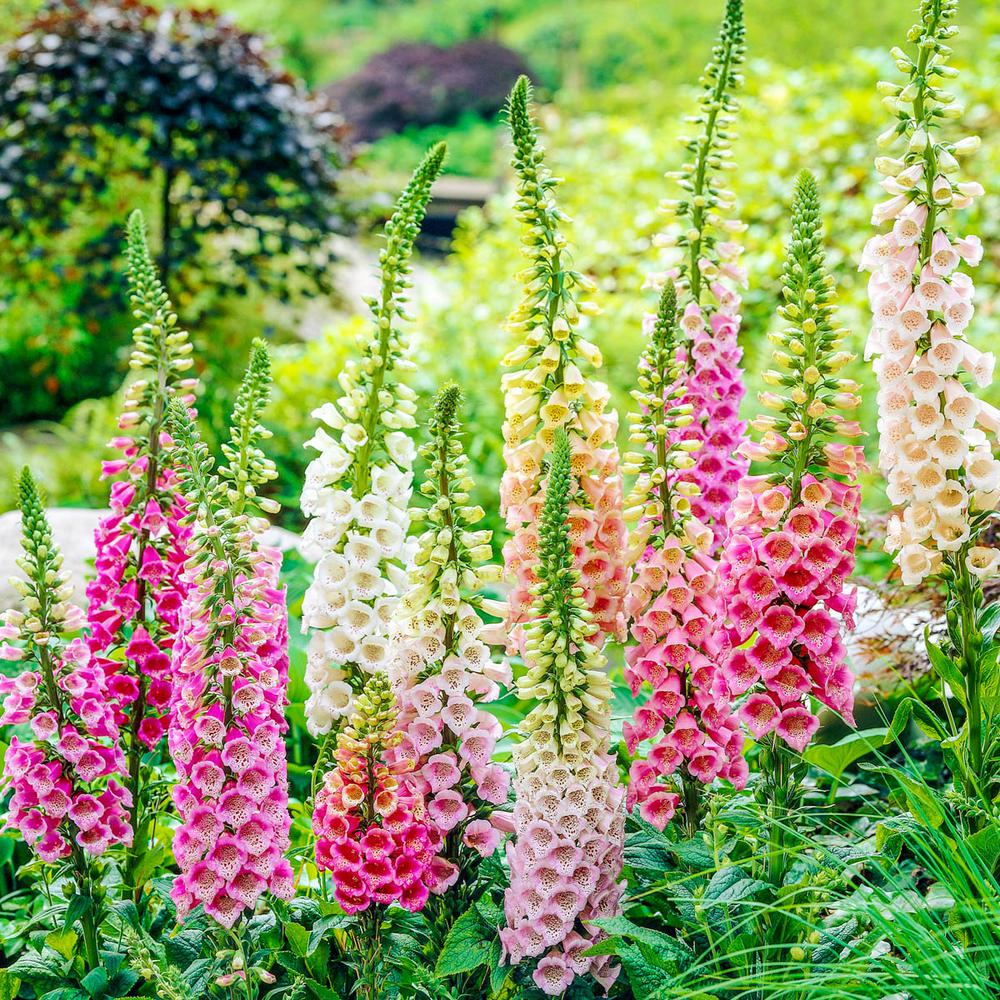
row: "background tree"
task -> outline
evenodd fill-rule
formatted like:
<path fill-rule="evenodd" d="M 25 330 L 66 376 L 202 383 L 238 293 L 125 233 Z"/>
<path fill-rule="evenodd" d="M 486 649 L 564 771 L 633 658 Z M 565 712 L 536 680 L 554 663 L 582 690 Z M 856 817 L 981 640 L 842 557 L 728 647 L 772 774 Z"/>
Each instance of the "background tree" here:
<path fill-rule="evenodd" d="M 0 231 L 10 256 L 13 285 L 20 268 L 40 256 L 29 248 L 58 246 L 59 235 L 84 209 L 103 216 L 88 231 L 82 261 L 87 291 L 76 309 L 92 318 L 102 297 L 105 313 L 121 310 L 120 296 L 106 293 L 120 247 L 120 218 L 111 191 L 123 177 L 138 178 L 157 205 L 153 217 L 160 269 L 172 288 L 189 291 L 261 287 L 283 299 L 296 290 L 329 290 L 330 232 L 341 225 L 336 182 L 341 159 L 341 121 L 326 98 L 308 96 L 299 83 L 279 66 L 260 37 L 241 31 L 213 10 L 158 9 L 135 0 L 50 0 L 0 56 Z M 57 407 L 111 386 L 117 354 L 99 329 L 89 329 L 71 352 L 75 361 L 44 385 Z M 29 392 L 21 400 L 21 412 L 0 411 L 0 421 L 40 415 L 38 396 Z M 51 348 L 47 338 L 65 335 L 49 330 L 38 347 Z M 32 380 L 49 377 L 27 363 Z"/>

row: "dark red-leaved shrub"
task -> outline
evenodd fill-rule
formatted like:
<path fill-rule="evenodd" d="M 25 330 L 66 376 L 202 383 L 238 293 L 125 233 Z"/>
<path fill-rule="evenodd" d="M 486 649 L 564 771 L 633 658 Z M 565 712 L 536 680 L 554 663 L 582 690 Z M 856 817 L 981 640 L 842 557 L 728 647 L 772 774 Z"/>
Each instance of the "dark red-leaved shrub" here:
<path fill-rule="evenodd" d="M 383 135 L 400 131 L 409 125 L 447 124 L 467 112 L 489 117 L 501 108 L 513 82 L 529 70 L 517 52 L 495 42 L 476 38 L 447 48 L 429 44 L 411 43 L 401 44 L 373 57 L 356 73 L 332 85 L 326 91 L 338 103 L 355 139 L 369 142 Z"/>

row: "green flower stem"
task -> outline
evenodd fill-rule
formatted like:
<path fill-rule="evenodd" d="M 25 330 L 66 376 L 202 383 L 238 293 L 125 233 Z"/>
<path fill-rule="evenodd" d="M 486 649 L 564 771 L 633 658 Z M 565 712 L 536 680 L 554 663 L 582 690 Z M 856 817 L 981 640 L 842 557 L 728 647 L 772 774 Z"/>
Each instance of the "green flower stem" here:
<path fill-rule="evenodd" d="M 933 194 L 933 184 L 937 174 L 937 161 L 934 143 L 929 136 L 924 152 L 927 216 L 921 241 L 921 254 L 920 267 L 926 265 L 931 255 L 934 230 L 936 225 L 937 207 Z M 913 104 L 915 121 L 918 128 L 924 128 L 925 106 L 928 85 L 927 80 L 927 68 L 934 49 L 928 46 L 922 46 L 919 53 L 915 76 L 917 87 L 917 93 Z M 942 10 L 941 0 L 931 0 L 932 12 L 931 19 L 925 32 L 925 37 L 936 37 L 940 25 Z"/>
<path fill-rule="evenodd" d="M 381 411 L 381 393 L 386 377 L 392 366 L 393 321 L 402 315 L 403 293 L 407 286 L 406 277 L 414 243 L 429 202 L 431 188 L 441 171 L 447 151 L 445 143 L 438 143 L 427 152 L 397 202 L 393 214 L 385 228 L 386 245 L 380 255 L 380 298 L 372 301 L 372 310 L 378 332 L 378 351 L 365 405 L 362 425 L 366 433 L 366 439 L 355 459 L 354 497 L 360 499 L 370 491 L 371 466 Z"/>
<path fill-rule="evenodd" d="M 708 114 L 697 155 L 691 202 L 692 208 L 691 227 L 698 235 L 690 241 L 689 260 L 689 276 L 691 299 L 696 303 L 700 303 L 701 289 L 701 274 L 698 264 L 701 256 L 702 236 L 706 208 L 704 195 L 710 155 L 712 151 L 718 115 L 725 102 L 735 50 L 742 44 L 742 0 L 729 0 L 721 38 L 721 56 L 716 84 L 711 95 L 711 109 Z"/>

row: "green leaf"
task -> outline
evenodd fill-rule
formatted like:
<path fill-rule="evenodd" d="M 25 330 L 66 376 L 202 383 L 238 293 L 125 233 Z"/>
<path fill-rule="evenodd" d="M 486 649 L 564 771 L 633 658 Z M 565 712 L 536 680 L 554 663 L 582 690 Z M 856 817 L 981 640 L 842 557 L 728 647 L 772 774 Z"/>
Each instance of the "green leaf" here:
<path fill-rule="evenodd" d="M 64 984 L 66 980 L 63 963 L 56 955 L 28 951 L 22 954 L 8 971 L 19 978 L 38 992 L 55 988 Z"/>
<path fill-rule="evenodd" d="M 495 936 L 495 930 L 486 926 L 475 907 L 462 914 L 454 924 L 449 932 L 436 965 L 436 975 L 443 977 L 462 974 L 479 967 L 488 961 L 489 951 L 488 945 Z"/>
<path fill-rule="evenodd" d="M 919 830 L 920 826 L 909 814 L 890 817 L 876 824 L 876 850 L 893 860 L 898 860 L 906 838 Z"/>
<path fill-rule="evenodd" d="M 304 982 L 315 1000 L 341 1000 L 340 994 L 336 991 L 329 987 L 325 986 L 318 982 L 310 979 Z"/>
<path fill-rule="evenodd" d="M 721 868 L 714 874 L 706 887 L 702 900 L 704 906 L 733 904 L 748 899 L 752 899 L 769 888 L 768 884 L 750 876 L 742 869 L 736 866 Z"/>
<path fill-rule="evenodd" d="M 475 904 L 476 908 L 485 924 L 490 927 L 497 928 L 505 924 L 505 913 L 502 907 L 496 904 L 488 894 L 482 896 Z"/>
<path fill-rule="evenodd" d="M 310 953 L 310 934 L 308 929 L 297 923 L 289 923 L 284 925 L 284 932 L 293 953 L 298 957 L 303 958 Z"/>
<path fill-rule="evenodd" d="M 996 871 L 1000 857 L 1000 826 L 990 825 L 972 835 L 967 841 L 968 845 L 981 858 L 989 873 Z"/>
<path fill-rule="evenodd" d="M 857 918 L 849 917 L 834 925 L 820 929 L 820 939 L 811 953 L 811 961 L 815 964 L 823 964 L 835 961 L 838 957 L 849 944 L 859 925 Z"/>
<path fill-rule="evenodd" d="M 42 995 L 40 1000 L 89 1000 L 89 995 L 81 989 L 77 987 L 73 987 L 61 986 Z"/>
<path fill-rule="evenodd" d="M 898 704 L 889 728 L 883 741 L 883 746 L 899 741 L 899 737 L 903 734 L 911 717 L 915 717 L 918 726 L 928 738 L 939 741 L 945 738 L 946 732 L 940 721 L 928 707 L 918 699 L 911 697 L 906 697 Z"/>
<path fill-rule="evenodd" d="M 673 988 L 674 984 L 672 975 L 653 961 L 646 950 L 637 945 L 627 943 L 623 943 L 617 952 L 624 968 L 633 993 L 637 997 L 652 997 L 662 990 Z"/>
<path fill-rule="evenodd" d="M 352 918 L 342 914 L 331 914 L 315 921 L 310 928 L 307 954 L 314 952 L 325 938 L 330 930 L 344 927 L 352 922 Z"/>
<path fill-rule="evenodd" d="M 169 963 L 182 970 L 186 969 L 202 956 L 205 934 L 203 930 L 191 928 L 181 930 L 173 936 L 164 937 L 162 941 L 166 957 Z"/>
<path fill-rule="evenodd" d="M 135 904 L 132 900 L 119 900 L 113 904 L 112 909 L 119 918 L 134 929 L 139 930 L 141 926 L 138 910 Z"/>
<path fill-rule="evenodd" d="M 803 753 L 803 757 L 811 764 L 832 776 L 835 780 L 839 780 L 846 769 L 862 757 L 869 753 L 882 743 L 888 732 L 886 728 L 876 728 L 849 734 L 835 744 L 829 745 L 814 744 Z"/>
<path fill-rule="evenodd" d="M 92 908 L 92 902 L 89 897 L 78 894 L 74 894 L 69 900 L 64 917 L 63 926 L 64 930 L 69 929 L 78 920 L 88 913 Z"/>
<path fill-rule="evenodd" d="M 609 939 L 628 939 L 655 949 L 664 965 L 673 969 L 684 968 L 694 957 L 692 952 L 677 940 L 669 935 L 649 927 L 632 923 L 627 917 L 621 915 L 614 917 L 591 921 L 609 935 Z M 601 954 L 620 953 L 616 945 L 614 952 L 607 950 L 596 951 L 592 949 L 587 954 Z M 603 949 L 606 942 L 600 942 L 594 947 Z"/>
<path fill-rule="evenodd" d="M 938 828 L 945 822 L 945 815 L 932 790 L 923 782 L 910 776 L 897 768 L 886 766 L 862 765 L 863 770 L 883 774 L 900 785 L 906 797 L 908 807 L 911 813 L 922 825 Z"/>
<path fill-rule="evenodd" d="M 315 978 L 319 979 L 324 977 L 329 966 L 330 954 L 330 946 L 328 942 L 321 940 L 318 946 L 305 957 L 305 962 L 308 973 Z"/>
<path fill-rule="evenodd" d="M 107 990 L 107 996 L 116 998 L 128 995 L 131 989 L 140 978 L 138 973 L 132 969 L 126 968 L 122 968 L 113 974 L 108 983 Z"/>
<path fill-rule="evenodd" d="M 929 658 L 932 666 L 942 681 L 948 685 L 953 696 L 957 698 L 964 707 L 966 705 L 965 678 L 958 664 L 945 654 L 928 636 L 925 641 Z M 925 629 L 925 636 L 929 633 Z"/>
<path fill-rule="evenodd" d="M 905 730 L 911 718 L 915 699 L 907 696 L 898 703 L 889 727 L 883 740 L 883 746 L 896 742 Z"/>
<path fill-rule="evenodd" d="M 499 994 L 507 981 L 511 971 L 509 966 L 501 964 L 501 944 L 499 938 L 495 938 L 491 947 L 489 959 L 490 977 L 490 989 L 492 994 Z"/>
<path fill-rule="evenodd" d="M 103 967 L 98 967 L 89 972 L 81 981 L 81 986 L 93 997 L 98 997 L 105 993 L 108 983 L 108 977 L 107 972 Z"/>
<path fill-rule="evenodd" d="M 996 601 L 985 608 L 979 619 L 978 629 L 983 633 L 985 643 L 990 643 L 1000 628 L 1000 601 Z"/>
<path fill-rule="evenodd" d="M 63 957 L 68 960 L 72 960 L 75 953 L 75 949 L 78 939 L 78 935 L 72 930 L 64 930 L 62 931 L 54 931 L 48 934 L 45 939 L 46 944 Z"/>
<path fill-rule="evenodd" d="M 14 976 L 10 970 L 0 969 L 0 1000 L 14 1000 L 19 992 L 21 983 L 21 980 Z"/>
<path fill-rule="evenodd" d="M 183 971 L 183 979 L 190 989 L 193 995 L 198 996 L 206 989 L 213 974 L 214 966 L 214 960 L 206 958 L 200 958 Z"/>

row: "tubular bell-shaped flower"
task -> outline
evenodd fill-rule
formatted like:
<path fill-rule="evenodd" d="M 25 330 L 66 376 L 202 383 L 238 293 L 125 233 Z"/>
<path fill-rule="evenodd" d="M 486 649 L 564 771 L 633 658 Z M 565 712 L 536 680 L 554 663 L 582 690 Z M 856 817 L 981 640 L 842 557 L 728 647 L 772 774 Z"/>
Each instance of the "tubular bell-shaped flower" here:
<path fill-rule="evenodd" d="M 99 856 L 114 844 L 131 844 L 132 832 L 127 811 L 131 804 L 130 792 L 120 784 L 126 764 L 119 742 L 119 732 L 105 677 L 83 638 L 64 641 L 59 636 L 80 629 L 84 613 L 70 603 L 72 588 L 59 549 L 55 546 L 39 494 L 27 468 L 17 483 L 22 521 L 22 557 L 17 561 L 27 579 L 14 581 L 24 601 L 24 610 L 6 610 L 0 630 L 0 658 L 26 662 L 26 669 L 16 678 L 0 677 L 0 691 L 4 696 L 0 725 L 30 724 L 34 739 L 23 742 L 13 735 L 4 760 L 3 785 L 14 788 L 6 816 L 6 828 L 17 828 L 34 852 L 49 864 L 81 850 L 90 856 Z"/>
<path fill-rule="evenodd" d="M 743 448 L 748 457 L 773 464 L 773 472 L 743 478 L 729 518 L 730 533 L 720 568 L 721 596 L 727 614 L 722 669 L 733 697 L 747 695 L 740 716 L 759 741 L 768 734 L 801 752 L 820 724 L 809 703 L 811 696 L 853 722 L 853 677 L 845 661 L 844 624 L 851 629 L 854 594 L 844 586 L 853 569 L 860 494 L 855 478 L 864 464 L 862 447 L 837 440 L 861 435 L 860 426 L 840 414 L 859 405 L 856 384 L 836 374 L 853 357 L 839 350 L 845 331 L 833 327 L 835 287 L 824 266 L 822 222 L 815 178 L 805 170 L 797 179 L 792 208 L 792 232 L 783 273 L 783 304 L 778 313 L 789 325 L 769 338 L 779 346 L 773 357 L 781 370 L 765 372 L 765 380 L 782 391 L 762 393 L 762 403 L 775 412 L 752 422 L 762 439 Z"/>
<path fill-rule="evenodd" d="M 442 143 L 429 150 L 400 197 L 385 230 L 386 244 L 380 255 L 381 287 L 378 298 L 369 300 L 375 330 L 361 346 L 361 358 L 349 361 L 337 380 L 345 393 L 335 402 L 327 402 L 312 414 L 336 435 L 321 427 L 307 444 L 320 453 L 307 467 L 301 507 L 310 520 L 303 537 L 305 551 L 318 561 L 303 603 L 302 628 L 310 633 L 306 681 L 311 693 L 306 704 L 307 727 L 314 736 L 326 734 L 350 711 L 352 698 L 374 672 L 387 670 L 391 657 L 396 607 L 405 578 L 414 446 L 406 431 L 414 427 L 415 393 L 399 380 L 398 373 L 412 368 L 398 322 L 407 318 L 404 308 L 412 250 L 430 197 L 430 188 L 442 168 L 446 149 Z"/>
<path fill-rule="evenodd" d="M 348 931 L 358 981 L 357 994 L 365 1000 L 383 998 L 390 964 L 384 951 L 385 908 L 395 903 L 412 912 L 421 911 L 431 893 L 442 894 L 459 878 L 456 866 L 439 856 L 444 838 L 438 826 L 425 812 L 423 796 L 413 794 L 402 779 L 413 770 L 413 760 L 394 754 L 404 737 L 398 726 L 398 705 L 386 673 L 378 672 L 369 677 L 354 701 L 349 722 L 334 735 L 333 766 L 327 771 L 315 796 L 313 816 L 317 867 L 332 874 L 335 899 L 345 912 L 358 917 Z"/>
<path fill-rule="evenodd" d="M 747 766 L 742 755 L 743 735 L 729 701 L 727 684 L 719 668 L 721 611 L 716 592 L 718 566 L 712 556 L 713 534 L 691 512 L 692 499 L 698 495 L 698 486 L 682 478 L 701 442 L 678 434 L 692 421 L 692 404 L 677 402 L 687 392 L 677 354 L 676 290 L 669 278 L 663 288 L 657 314 L 646 317 L 651 326 L 649 342 L 639 360 L 638 387 L 632 394 L 641 411 L 630 414 L 630 441 L 644 450 L 626 457 L 626 466 L 639 475 L 626 504 L 626 518 L 638 522 L 630 535 L 629 562 L 634 565 L 633 579 L 625 607 L 635 644 L 627 648 L 625 675 L 634 695 L 648 682 L 653 692 L 623 727 L 626 744 L 631 754 L 646 740 L 653 746 L 631 764 L 628 806 L 639 805 L 641 816 L 662 830 L 672 817 L 683 794 L 685 816 L 692 835 L 698 820 L 698 786 L 721 776 L 741 788 L 747 780 Z"/>
<path fill-rule="evenodd" d="M 442 891 L 458 877 L 454 867 L 436 856 L 443 840 L 436 824 L 427 819 L 422 796 L 413 797 L 399 779 L 413 768 L 412 759 L 402 757 L 387 765 L 404 736 L 397 728 L 397 705 L 386 674 L 378 673 L 369 678 L 364 691 L 358 695 L 350 722 L 337 734 L 333 767 L 327 772 L 314 801 L 313 828 L 317 838 L 316 856 L 319 869 L 332 872 L 335 898 L 347 914 L 363 912 L 373 904 L 387 905 L 395 901 L 410 911 L 419 911 L 426 903 L 429 891 Z"/>
<path fill-rule="evenodd" d="M 989 617 L 982 582 L 1000 574 L 1000 551 L 980 538 L 1000 505 L 1000 463 L 997 452 L 1000 412 L 975 394 L 992 383 L 996 358 L 971 345 L 965 336 L 974 314 L 974 284 L 962 267 L 975 268 L 984 255 L 978 236 L 956 234 L 948 223 L 948 211 L 967 208 L 984 191 L 979 183 L 959 180 L 960 159 L 979 148 L 978 136 L 947 141 L 939 131 L 946 120 L 961 117 L 962 109 L 944 88 L 957 73 L 948 63 L 957 0 L 922 0 L 919 21 L 907 36 L 916 49 L 912 57 L 898 47 L 891 54 L 908 79 L 904 86 L 881 82 L 879 89 L 898 122 L 879 137 L 880 147 L 906 143 L 898 158 L 882 156 L 874 164 L 891 199 L 875 206 L 872 223 L 892 228 L 867 241 L 860 265 L 871 272 L 869 291 L 874 318 L 865 356 L 873 356 L 879 387 L 880 467 L 888 479 L 887 495 L 894 507 L 885 542 L 907 586 L 936 575 L 946 583 L 948 638 L 942 659 L 951 660 L 966 689 L 957 695 L 966 707 L 966 739 L 954 740 L 963 784 L 992 802 L 987 744 L 981 686 L 985 666 L 983 628 Z M 941 678 L 956 688 L 954 675 Z"/>
<path fill-rule="evenodd" d="M 519 275 L 524 284 L 524 299 L 509 321 L 510 328 L 522 332 L 525 340 L 502 361 L 513 370 L 502 377 L 506 417 L 503 425 L 505 470 L 501 485 L 501 511 L 513 536 L 504 547 L 504 562 L 513 582 L 507 617 L 511 647 L 523 646 L 524 624 L 531 611 L 538 545 L 538 515 L 542 505 L 542 463 L 559 429 L 566 429 L 571 440 L 573 473 L 581 487 L 570 500 L 570 538 L 587 605 L 598 628 L 593 641 L 601 644 L 606 636 L 624 638 L 623 602 L 627 585 L 621 487 L 616 444 L 617 414 L 606 410 L 610 394 L 605 384 L 585 376 L 578 365 L 600 366 L 600 351 L 578 334 L 582 312 L 593 311 L 588 303 L 576 305 L 575 290 L 593 287 L 583 275 L 571 269 L 552 191 L 557 182 L 547 171 L 530 111 L 531 86 L 523 76 L 511 91 L 507 108 L 513 142 L 518 198 L 515 206 L 523 224 L 522 251 L 530 263 Z"/>
<path fill-rule="evenodd" d="M 270 391 L 270 363 L 264 344 L 257 342 L 237 397 L 229 441 L 222 446 L 227 465 L 216 467 L 184 404 L 172 399 L 168 408 L 168 426 L 176 441 L 180 487 L 191 511 L 185 519 L 194 527 L 186 573 L 189 590 L 172 659 L 174 686 L 168 743 L 179 777 L 171 793 L 181 820 L 172 844 L 181 873 L 175 880 L 172 895 L 182 916 L 199 903 L 216 922 L 231 928 L 265 891 L 289 899 L 293 890 L 293 871 L 283 855 L 289 844 L 288 784 L 284 737 L 288 670 L 286 597 L 278 581 L 281 558 L 279 551 L 259 546 L 258 535 L 268 524 L 261 511 L 274 511 L 274 502 L 257 498 L 256 489 L 277 475 L 259 444 L 271 434 L 258 423 Z"/>
<path fill-rule="evenodd" d="M 115 845 L 130 846 L 133 836 L 128 811 L 132 804 L 129 791 L 122 783 L 126 764 L 105 677 L 83 638 L 62 639 L 84 625 L 84 612 L 71 604 L 72 586 L 53 538 L 40 496 L 27 468 L 17 482 L 22 523 L 22 555 L 17 562 L 27 578 L 12 580 L 23 601 L 23 610 L 7 610 L 0 619 L 0 659 L 25 662 L 25 668 L 17 678 L 0 677 L 0 693 L 3 697 L 0 725 L 29 724 L 33 737 L 24 741 L 12 735 L 4 756 L 0 795 L 8 800 L 3 829 L 17 829 L 38 859 L 49 864 L 65 861 L 77 898 L 85 903 L 81 916 L 87 969 L 95 969 L 100 963 L 97 929 L 102 919 L 99 886 L 102 875 L 94 860 Z"/>
<path fill-rule="evenodd" d="M 899 122 L 880 139 L 880 146 L 906 140 L 900 158 L 880 157 L 875 162 L 890 200 L 874 207 L 873 224 L 890 224 L 892 229 L 867 241 L 860 266 L 870 271 L 869 292 L 874 318 L 865 356 L 874 356 L 879 388 L 880 467 L 887 476 L 889 501 L 897 508 L 889 523 L 887 546 L 908 585 L 914 585 L 948 565 L 953 571 L 979 578 L 997 574 L 1000 563 L 996 550 L 982 550 L 975 537 L 980 512 L 995 510 L 1000 502 L 1000 468 L 995 445 L 1000 413 L 974 395 L 971 387 L 985 388 L 992 382 L 995 359 L 969 344 L 964 334 L 973 316 L 973 283 L 960 265 L 978 265 L 984 252 L 977 236 L 960 237 L 948 228 L 947 212 L 968 206 L 983 191 L 977 183 L 959 181 L 957 157 L 975 150 L 978 138 L 947 142 L 938 133 L 943 120 L 961 113 L 943 86 L 956 73 L 946 64 L 950 50 L 945 43 L 957 29 L 949 25 L 957 8 L 956 0 L 927 0 L 921 6 L 921 20 L 909 35 L 918 48 L 914 60 L 898 49 L 892 54 L 909 80 L 905 86 L 886 83 L 879 86 Z"/>
<path fill-rule="evenodd" d="M 607 989 L 619 972 L 608 957 L 583 954 L 602 934 L 590 921 L 617 913 L 624 884 L 618 882 L 623 863 L 624 791 L 618 783 L 617 764 L 609 745 L 611 689 L 598 642 L 599 628 L 589 609 L 573 554 L 571 515 L 575 495 L 581 489 L 572 471 L 571 443 L 564 429 L 556 429 L 544 501 L 538 524 L 539 544 L 534 601 L 524 643 L 525 672 L 517 684 L 519 697 L 534 704 L 521 726 L 525 738 L 514 750 L 516 800 L 513 838 L 506 846 L 511 882 L 504 901 L 508 926 L 500 931 L 505 957 L 512 964 L 534 959 L 533 981 L 549 995 L 561 995 L 577 975 L 589 973 Z"/>
<path fill-rule="evenodd" d="M 142 755 L 157 747 L 166 730 L 172 683 L 170 660 L 186 592 L 183 570 L 192 529 L 181 522 L 187 511 L 172 464 L 172 443 L 164 425 L 167 401 L 174 396 L 190 404 L 195 380 L 187 376 L 193 364 L 187 334 L 180 326 L 150 257 L 142 215 L 136 210 L 128 221 L 126 253 L 131 305 L 137 321 L 130 367 L 137 377 L 129 383 L 118 425 L 121 435 L 112 441 L 122 458 L 104 463 L 104 475 L 120 477 L 111 486 L 110 509 L 95 529 L 95 578 L 87 586 L 88 645 L 106 675 L 108 692 L 122 735 L 127 763 L 127 784 L 133 800 L 132 822 L 136 835 L 135 848 L 127 858 L 127 869 L 140 858 L 148 839 L 149 816 L 142 815 L 144 778 L 141 767 Z M 131 871 L 126 869 L 126 881 L 132 885 Z"/>
<path fill-rule="evenodd" d="M 714 532 L 713 554 L 717 557 L 726 534 L 726 514 L 748 465 L 737 449 L 745 434 L 745 424 L 739 420 L 739 408 L 745 392 L 740 365 L 742 351 L 738 343 L 741 298 L 738 289 L 746 284 L 745 270 L 738 262 L 743 247 L 733 238 L 745 229 L 743 222 L 727 216 L 735 207 L 735 194 L 721 185 L 720 174 L 735 167 L 731 152 L 733 125 L 738 106 L 733 94 L 743 81 L 739 71 L 745 54 L 742 0 L 729 0 L 717 43 L 702 78 L 703 91 L 697 114 L 689 120 L 700 129 L 698 136 L 681 139 L 691 159 L 676 173 L 670 173 L 684 192 L 682 199 L 663 203 L 678 219 L 678 232 L 657 238 L 657 245 L 677 248 L 680 259 L 675 266 L 650 280 L 655 286 L 667 278 L 675 278 L 679 288 L 680 325 L 687 338 L 681 353 L 686 391 L 681 401 L 692 406 L 692 422 L 674 433 L 681 440 L 696 440 L 702 445 L 693 455 L 694 465 L 679 474 L 680 480 L 696 484 L 700 491 L 690 499 L 693 514 Z"/>
<path fill-rule="evenodd" d="M 456 859 L 465 883 L 473 879 L 476 857 L 489 856 L 499 846 L 500 834 L 488 821 L 494 809 L 508 802 L 509 774 L 491 758 L 502 730 L 498 720 L 481 706 L 496 699 L 511 680 L 510 665 L 493 663 L 485 637 L 490 637 L 479 615 L 481 585 L 498 580 L 499 568 L 486 564 L 491 557 L 491 532 L 474 528 L 484 517 L 483 509 L 468 502 L 472 483 L 462 446 L 457 411 L 462 393 L 452 384 L 438 393 L 430 423 L 430 441 L 420 450 L 428 469 L 419 491 L 430 503 L 429 508 L 411 511 L 414 519 L 425 523 L 409 573 L 408 589 L 400 602 L 401 634 L 390 673 L 400 707 L 399 727 L 404 735 L 395 756 L 413 763 L 403 782 L 426 801 L 429 819 L 447 841 L 446 856 Z"/>

